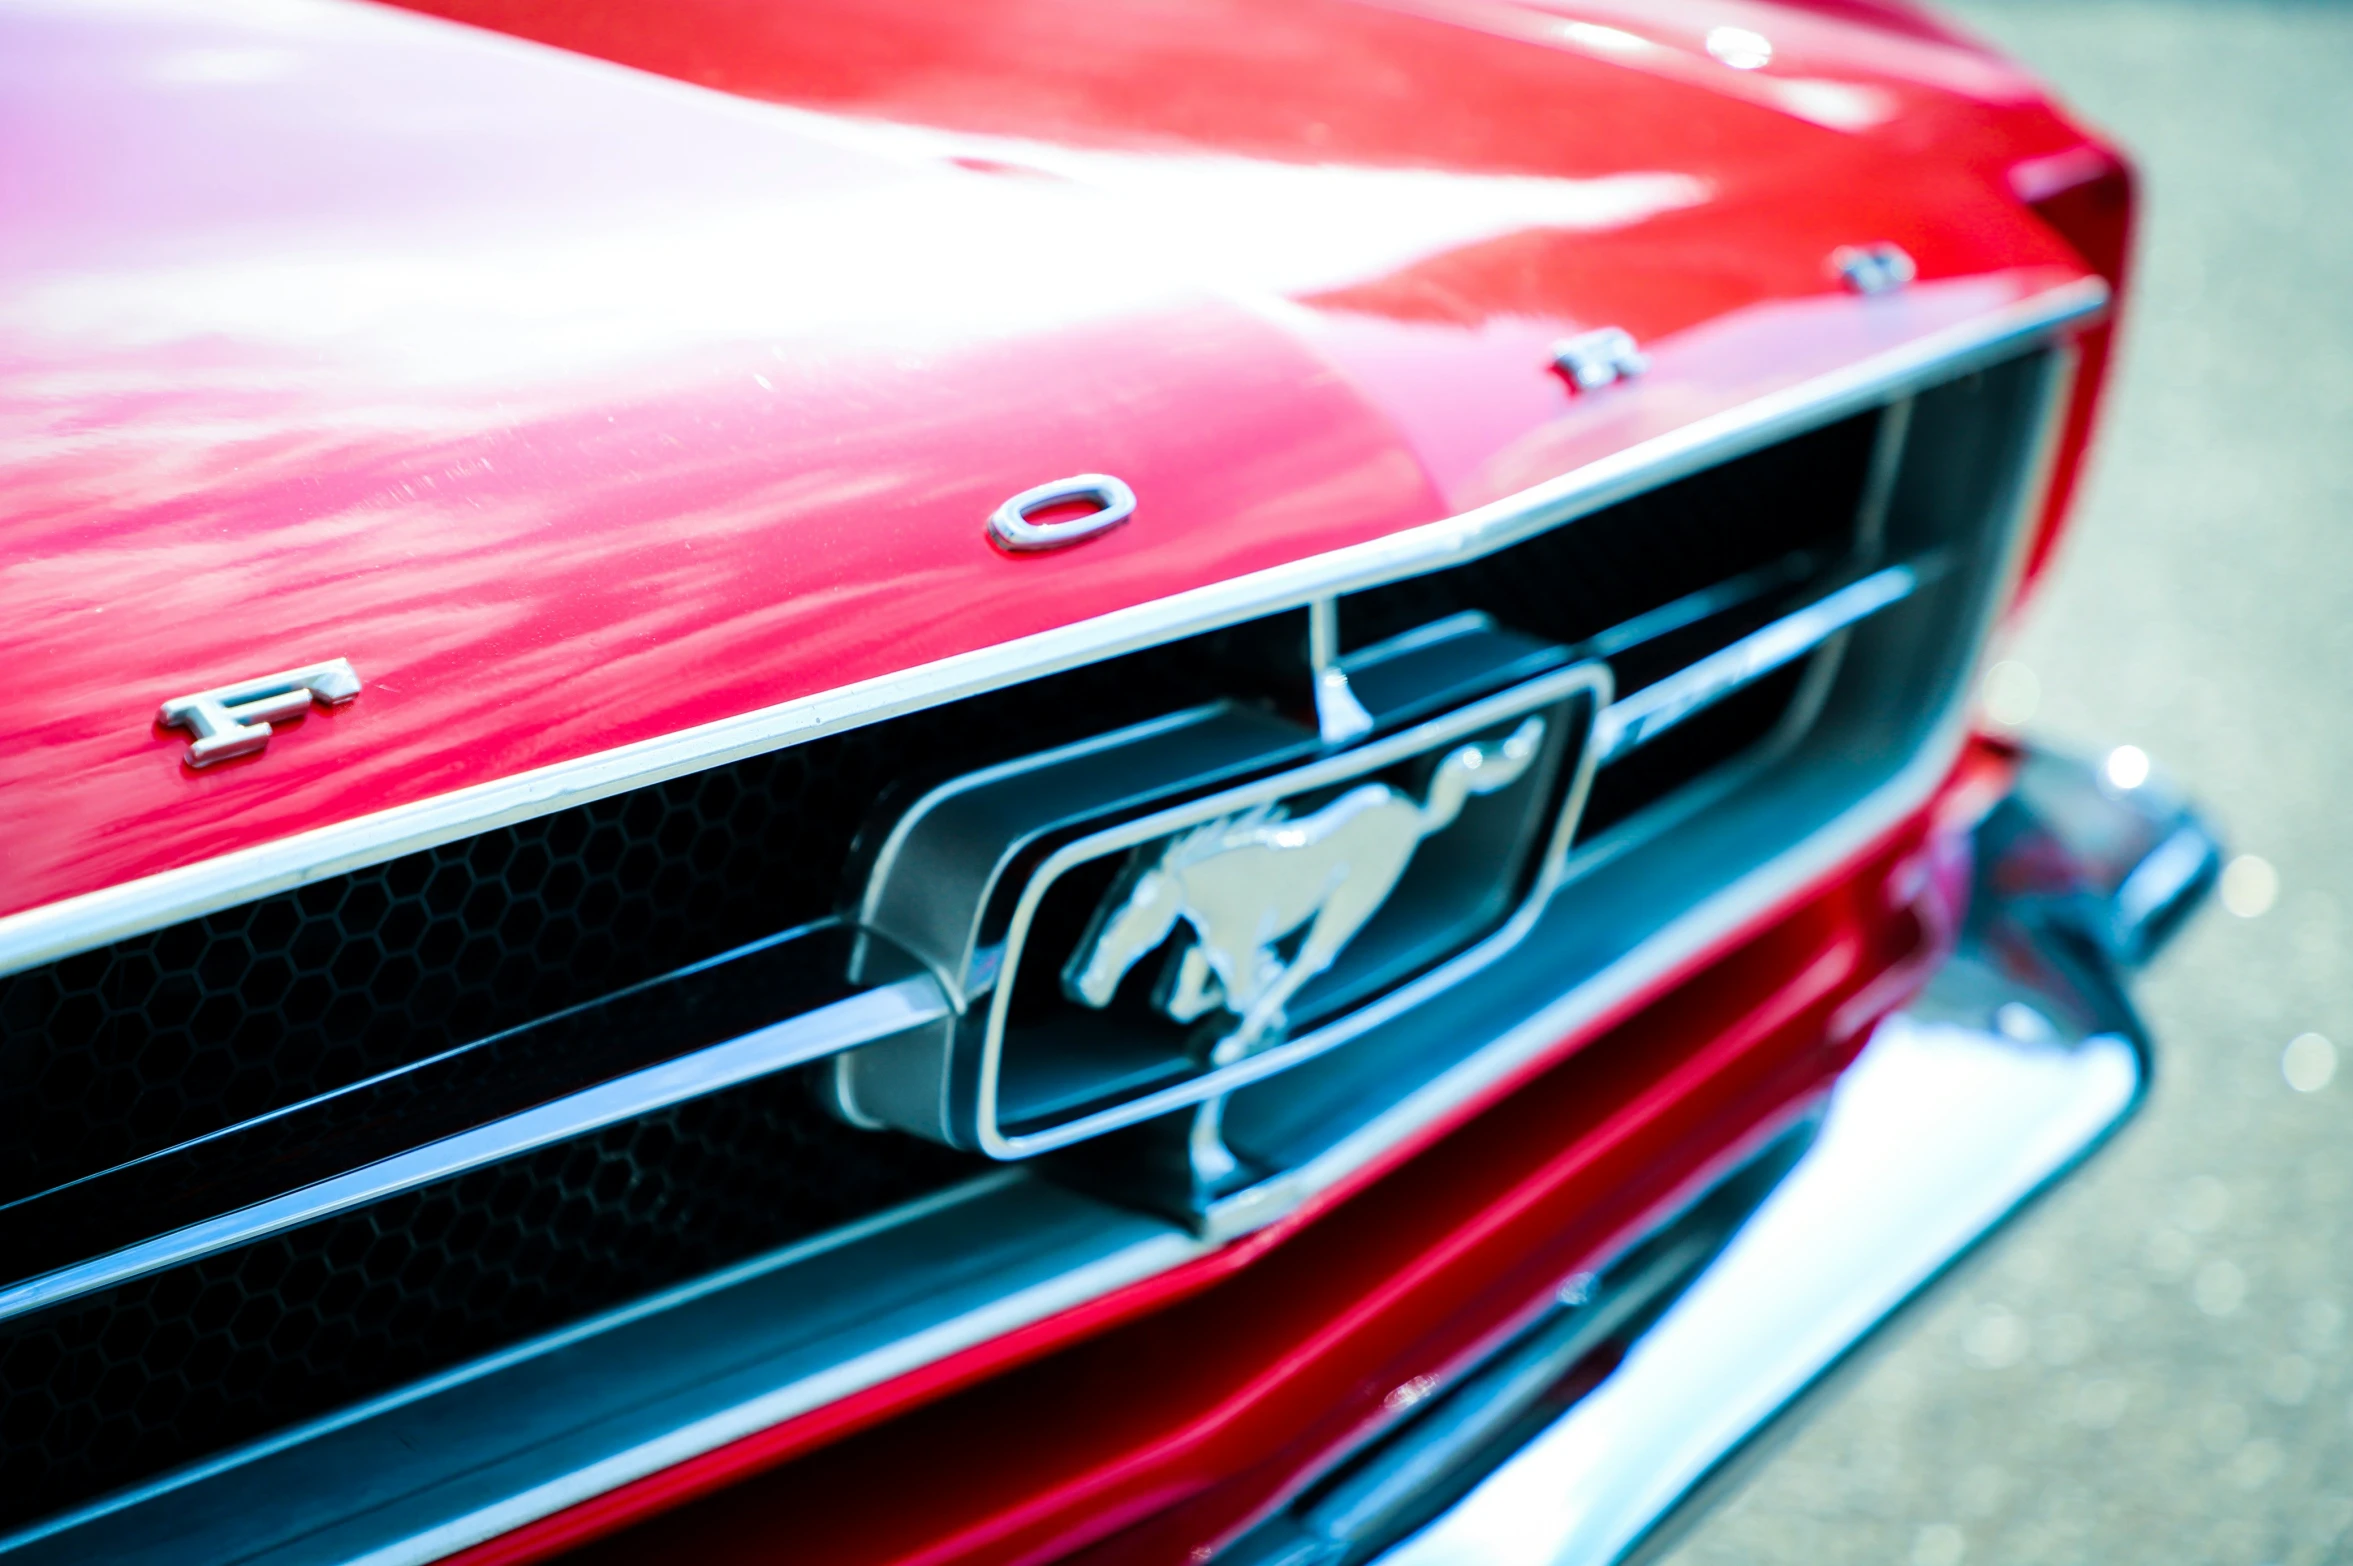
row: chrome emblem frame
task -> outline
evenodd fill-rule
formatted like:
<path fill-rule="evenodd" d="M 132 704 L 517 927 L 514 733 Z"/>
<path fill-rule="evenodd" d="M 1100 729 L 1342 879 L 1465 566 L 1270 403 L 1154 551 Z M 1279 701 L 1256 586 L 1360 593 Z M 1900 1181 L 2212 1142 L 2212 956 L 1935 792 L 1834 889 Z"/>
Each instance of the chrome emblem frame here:
<path fill-rule="evenodd" d="M 183 728 L 194 736 L 182 760 L 193 769 L 264 750 L 277 724 L 306 717 L 314 701 L 327 706 L 345 705 L 359 693 L 363 685 L 348 659 L 337 658 L 300 669 L 261 677 L 163 702 L 156 720 L 160 726 Z"/>
<path fill-rule="evenodd" d="M 911 959 L 938 980 L 955 1016 L 838 1058 L 827 1096 L 852 1123 L 898 1128 L 1000 1159 L 1023 1159 L 1201 1105 L 1339 1046 L 1469 977 L 1523 938 L 1558 883 L 1598 755 L 1592 731 L 1611 694 L 1608 669 L 1467 616 L 1345 661 L 1377 731 L 1355 745 L 1335 746 L 1297 723 L 1229 702 L 1198 709 L 956 779 L 907 806 L 879 839 L 856 921 L 877 975 Z M 1113 927 L 1150 873 L 1199 854 L 1214 862 L 1242 854 L 1297 866 L 1277 873 L 1292 899 L 1290 928 L 1254 941 L 1240 928 L 1281 912 L 1268 888 L 1236 890 L 1234 908 L 1173 917 L 1156 944 Z M 1377 817 L 1344 891 L 1301 874 L 1334 867 L 1307 843 Z M 1120 977 L 1158 948 L 1170 952 L 1151 1005 L 1135 987 L 1109 1011 Z M 1195 1168 L 1217 1162 L 1215 1110 L 1198 1117 Z M 1152 1059 L 1096 1091 L 1098 1063 L 1141 1051 Z M 1420 888 L 1411 903 L 1390 895 L 1406 877 Z"/>
<path fill-rule="evenodd" d="M 1385 783 L 1360 784 L 1305 818 L 1291 818 L 1282 802 L 1262 804 L 1178 834 L 1156 852 L 1139 855 L 1103 901 L 1063 973 L 1063 991 L 1082 1006 L 1105 1010 L 1128 972 L 1185 924 L 1192 936 L 1155 986 L 1152 1005 L 1172 1022 L 1191 1023 L 1221 1008 L 1238 1019 L 1204 1054 L 1211 1071 L 1233 1065 L 1285 1030 L 1285 1006 L 1304 985 L 1326 971 L 1389 899 L 1422 842 L 1455 824 L 1469 798 L 1508 789 L 1525 775 L 1542 750 L 1547 720 L 1532 715 L 1500 742 L 1463 744 L 1440 760 L 1422 802 Z M 1224 1142 L 1222 1095 L 1201 1102 L 1185 1135 L 1185 1155 L 1193 1196 L 1212 1196 L 1233 1180 L 1242 1163 Z M 1286 959 L 1281 947 L 1296 936 L 1298 949 Z"/>

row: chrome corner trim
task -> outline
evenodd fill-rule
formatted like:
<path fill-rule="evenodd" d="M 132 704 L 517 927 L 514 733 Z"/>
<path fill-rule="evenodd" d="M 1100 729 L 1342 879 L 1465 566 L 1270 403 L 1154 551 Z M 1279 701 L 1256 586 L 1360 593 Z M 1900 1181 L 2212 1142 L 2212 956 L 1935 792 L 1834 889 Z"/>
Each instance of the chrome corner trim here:
<path fill-rule="evenodd" d="M 2028 746 L 2020 755 L 2010 794 L 2053 842 L 2044 862 L 2066 866 L 2063 880 L 2047 870 L 2039 877 L 2021 874 L 2019 885 L 2031 886 L 2057 909 L 2087 906 L 2096 909 L 2093 933 L 2112 961 L 2130 970 L 2146 964 L 2218 880 L 2225 855 L 2221 843 L 2186 798 L 2161 778 L 2153 775 L 2128 788 L 2116 785 L 2102 765 L 2058 752 Z"/>
<path fill-rule="evenodd" d="M 1914 565 L 1893 565 L 1854 582 L 1613 703 L 1600 715 L 1593 742 L 1603 764 L 1649 741 L 1764 676 L 1815 650 L 1837 633 L 1910 596 L 1920 583 L 1921 573 Z"/>
<path fill-rule="evenodd" d="M 1138 502 L 1131 488 L 1119 478 L 1103 474 L 1083 474 L 1033 487 L 1004 502 L 988 519 L 989 534 L 1005 549 L 1017 552 L 1035 552 L 1059 549 L 1110 530 L 1132 518 Z M 1090 501 L 1099 508 L 1089 515 L 1062 522 L 1042 524 L 1030 521 L 1028 513 L 1054 505 Z"/>
<path fill-rule="evenodd" d="M 2101 312 L 2110 300 L 2106 283 L 2088 276 L 1636 444 L 1513 496 L 1398 533 L 983 649 L 435 797 L 0 917 L 0 975 L 299 885 L 550 812 L 1085 663 L 1472 559 L 1701 468 L 2021 350 Z"/>
<path fill-rule="evenodd" d="M 1991 1027 L 1897 1015 L 1886 1020 L 1837 1088 L 1819 1141 L 1700 1280 L 1640 1339 L 1605 1382 L 1425 1529 L 1379 1559 L 1387 1566 L 1602 1566 L 1622 1559 L 1712 1471 L 1921 1288 L 2098 1144 L 2139 1102 L 2147 1076 L 2140 1050 L 2122 1034 L 2104 1031 L 2073 1043 L 2020 1044 Z"/>
<path fill-rule="evenodd" d="M 0 1288 L 1 1320 L 283 1231 L 491 1163 L 943 1019 L 953 1013 L 937 981 L 924 973 L 869 990 L 729 1040 L 250 1205 Z"/>

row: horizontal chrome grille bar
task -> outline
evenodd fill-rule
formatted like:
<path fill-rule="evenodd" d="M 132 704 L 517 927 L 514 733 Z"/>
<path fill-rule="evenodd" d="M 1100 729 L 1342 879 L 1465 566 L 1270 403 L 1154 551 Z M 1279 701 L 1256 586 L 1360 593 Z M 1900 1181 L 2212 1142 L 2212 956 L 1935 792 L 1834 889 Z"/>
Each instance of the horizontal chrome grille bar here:
<path fill-rule="evenodd" d="M 729 1040 L 251 1205 L 167 1232 L 99 1257 L 0 1288 L 0 1320 L 337 1214 L 370 1202 L 939 1020 L 951 1013 L 945 994 L 927 974 L 862 992 Z"/>
<path fill-rule="evenodd" d="M 1910 596 L 1921 583 L 1922 571 L 1909 564 L 1887 567 L 1835 591 L 1667 677 L 1612 703 L 1599 717 L 1594 740 L 1602 765 L 1635 749 L 1760 678 L 1817 649 L 1833 635 Z"/>

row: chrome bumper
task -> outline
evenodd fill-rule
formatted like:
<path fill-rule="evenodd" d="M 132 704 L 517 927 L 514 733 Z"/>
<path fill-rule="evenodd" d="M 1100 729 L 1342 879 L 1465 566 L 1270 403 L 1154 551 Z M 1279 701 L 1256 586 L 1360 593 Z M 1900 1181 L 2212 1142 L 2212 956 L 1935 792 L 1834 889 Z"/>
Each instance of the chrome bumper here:
<path fill-rule="evenodd" d="M 1381 1557 L 1385 1566 L 1527 1566 L 1619 1562 L 1688 1522 L 1760 1435 L 1895 1311 L 2102 1141 L 2138 1106 L 2149 1076 L 2148 1043 L 2117 979 L 2169 935 L 2212 883 L 2220 858 L 2212 837 L 2158 785 L 2116 790 L 2088 766 L 2029 753 L 2012 793 L 1979 828 L 1975 902 L 1957 954 L 1910 1008 L 1885 1020 L 1837 1089 L 1816 1141 L 1704 1271 L 1637 1340 L 1611 1375 L 1428 1525 Z"/>

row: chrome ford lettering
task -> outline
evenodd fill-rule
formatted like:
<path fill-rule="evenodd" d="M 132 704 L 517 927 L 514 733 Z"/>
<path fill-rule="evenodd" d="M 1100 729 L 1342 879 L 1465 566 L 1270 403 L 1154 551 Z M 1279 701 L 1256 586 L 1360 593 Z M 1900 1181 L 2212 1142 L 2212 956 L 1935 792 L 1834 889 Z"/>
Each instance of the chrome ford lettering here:
<path fill-rule="evenodd" d="M 305 717 L 314 700 L 327 705 L 342 705 L 358 695 L 362 683 L 347 659 L 340 658 L 163 702 L 156 721 L 163 726 L 183 728 L 194 736 L 183 760 L 194 769 L 263 750 L 274 731 L 272 725 Z"/>
<path fill-rule="evenodd" d="M 1553 347 L 1553 363 L 1577 392 L 1591 392 L 1642 374 L 1649 366 L 1649 357 L 1640 351 L 1635 337 L 1620 327 L 1602 327 L 1561 341 Z"/>
<path fill-rule="evenodd" d="M 988 519 L 988 533 L 1001 547 L 1018 553 L 1058 549 L 1104 532 L 1130 519 L 1136 508 L 1136 497 L 1126 482 L 1106 474 L 1084 474 L 1035 487 L 1007 500 Z M 1086 515 L 1060 522 L 1041 523 L 1031 520 L 1031 514 L 1060 504 L 1085 502 L 1096 508 Z"/>

